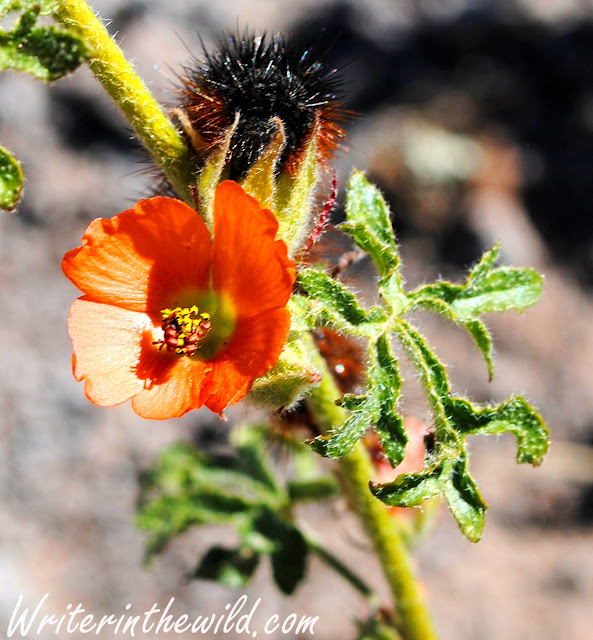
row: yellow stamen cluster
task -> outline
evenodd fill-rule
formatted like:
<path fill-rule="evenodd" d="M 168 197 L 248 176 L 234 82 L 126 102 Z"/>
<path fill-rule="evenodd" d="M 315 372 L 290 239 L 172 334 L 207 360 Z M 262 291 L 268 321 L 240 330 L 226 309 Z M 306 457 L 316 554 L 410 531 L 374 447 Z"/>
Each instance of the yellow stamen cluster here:
<path fill-rule="evenodd" d="M 197 305 L 190 307 L 177 307 L 173 309 L 166 308 L 161 311 L 164 339 L 155 342 L 159 350 L 166 346 L 168 351 L 181 355 L 191 356 L 198 348 L 211 327 L 210 315 L 204 312 L 200 313 Z"/>

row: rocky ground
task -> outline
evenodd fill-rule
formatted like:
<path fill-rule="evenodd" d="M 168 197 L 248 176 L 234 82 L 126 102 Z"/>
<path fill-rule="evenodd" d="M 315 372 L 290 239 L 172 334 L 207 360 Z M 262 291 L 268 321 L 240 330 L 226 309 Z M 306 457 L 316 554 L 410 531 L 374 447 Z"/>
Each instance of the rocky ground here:
<path fill-rule="evenodd" d="M 504 262 L 537 267 L 547 278 L 542 303 L 522 315 L 508 314 L 487 318 L 496 338 L 496 374 L 492 384 L 470 341 L 457 330 L 428 315 L 416 318 L 450 368 L 455 388 L 481 401 L 500 400 L 519 391 L 539 408 L 551 428 L 553 447 L 543 466 L 536 470 L 516 466 L 512 439 L 473 439 L 471 468 L 490 506 L 484 540 L 475 546 L 464 540 L 446 511 L 439 514 L 434 532 L 419 547 L 415 559 L 443 640 L 588 640 L 593 634 L 593 306 L 591 296 L 593 281 L 593 84 L 593 7 L 587 2 L 521 0 L 489 3 L 367 0 L 363 2 L 240 0 L 177 3 L 98 0 L 94 5 L 159 98 L 168 101 L 177 67 L 222 30 L 248 27 L 270 31 L 289 31 L 323 46 L 331 63 L 344 69 L 346 105 L 361 115 L 348 126 L 350 151 L 337 161 L 341 190 L 353 165 L 366 170 L 392 203 L 408 282 L 413 285 L 441 275 L 457 279 L 493 241 L 502 240 Z M 142 159 L 127 127 L 88 70 L 49 86 L 11 73 L 0 76 L 0 141 L 21 160 L 27 177 L 25 197 L 17 212 L 0 215 L 0 626 L 5 631 L 19 593 L 30 607 L 49 591 L 48 611 L 63 613 L 67 604 L 82 602 L 89 612 L 122 614 L 127 603 L 137 612 L 175 596 L 177 614 L 221 613 L 239 594 L 208 583 L 188 583 L 182 578 L 208 544 L 229 534 L 219 529 L 193 531 L 177 542 L 150 571 L 142 566 L 143 536 L 133 525 L 138 474 L 165 444 L 224 427 L 205 410 L 163 423 L 140 420 L 127 405 L 105 411 L 90 404 L 71 375 L 66 315 L 77 293 L 60 272 L 61 255 L 78 244 L 89 220 L 122 211 L 147 190 Z M 268 569 L 261 569 L 247 592 L 252 602 L 262 597 L 261 615 L 319 615 L 316 636 L 329 640 L 353 637 L 353 620 L 366 612 L 355 594 L 315 561 L 306 582 L 292 599 L 271 589 Z M 381 588 L 380 574 L 353 519 L 337 504 L 333 510 L 312 507 L 301 517 L 335 544 L 335 550 Z M 423 417 L 425 408 L 412 382 L 406 412 Z M 366 287 L 364 262 L 346 275 L 360 287 Z M 245 409 L 236 409 L 231 419 L 244 418 Z M 46 631 L 29 637 L 50 638 L 56 633 Z"/>

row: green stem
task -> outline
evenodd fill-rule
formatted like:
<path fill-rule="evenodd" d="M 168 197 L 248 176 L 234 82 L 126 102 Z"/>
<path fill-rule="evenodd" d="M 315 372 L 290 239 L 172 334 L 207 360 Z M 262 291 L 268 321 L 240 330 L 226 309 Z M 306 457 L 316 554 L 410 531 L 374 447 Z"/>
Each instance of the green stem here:
<path fill-rule="evenodd" d="M 57 19 L 84 39 L 94 54 L 89 60 L 89 67 L 110 96 L 122 111 L 141 141 L 151 154 L 158 167 L 162 169 L 179 195 L 189 203 L 193 202 L 188 186 L 195 183 L 195 177 L 191 171 L 192 163 L 189 151 L 179 133 L 123 55 L 121 50 L 84 0 L 61 0 L 55 15 Z"/>
<path fill-rule="evenodd" d="M 385 505 L 370 495 L 369 480 L 373 478 L 374 472 L 367 450 L 359 443 L 350 454 L 336 460 L 352 505 L 374 548 L 392 593 L 400 631 L 406 640 L 436 640 L 437 636 L 433 626 L 422 595 L 420 586 L 414 574 L 407 546 L 405 532 L 396 518 L 392 517 Z M 341 425 L 348 414 L 335 403 L 340 394 L 323 359 L 311 343 L 310 351 L 314 366 L 322 373 L 322 382 L 313 389 L 308 399 L 309 406 L 315 416 L 322 432 L 327 433 Z"/>

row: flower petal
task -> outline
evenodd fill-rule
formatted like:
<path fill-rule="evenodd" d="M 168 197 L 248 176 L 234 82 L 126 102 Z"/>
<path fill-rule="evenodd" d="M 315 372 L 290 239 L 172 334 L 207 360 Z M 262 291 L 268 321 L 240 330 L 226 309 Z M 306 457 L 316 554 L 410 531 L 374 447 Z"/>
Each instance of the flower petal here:
<path fill-rule="evenodd" d="M 288 258 L 285 242 L 275 239 L 279 224 L 271 211 L 264 209 L 235 182 L 225 181 L 217 187 L 214 204 L 214 238 L 212 279 L 214 290 L 226 292 L 233 301 L 239 314 L 246 317 L 256 316 L 266 310 L 285 306 L 290 296 L 295 278 L 295 264 Z"/>
<path fill-rule="evenodd" d="M 204 289 L 208 287 L 211 255 L 211 240 L 206 226 L 195 210 L 179 200 L 163 197 L 154 197 L 137 203 L 134 208 L 115 216 L 111 220 L 95 219 L 88 227 L 82 241 L 82 246 L 67 253 L 62 262 L 62 268 L 67 277 L 92 300 L 118 306 L 133 311 L 157 313 L 163 308 L 176 303 L 171 298 L 172 293 L 185 289 Z"/>
<path fill-rule="evenodd" d="M 132 406 L 135 412 L 142 417 L 161 420 L 173 417 L 179 417 L 192 409 L 196 409 L 202 406 L 200 399 L 200 389 L 205 380 L 206 373 L 209 368 L 205 363 L 185 357 L 177 357 L 175 365 L 171 370 L 168 379 L 160 384 L 156 384 L 144 389 L 132 399 Z"/>
<path fill-rule="evenodd" d="M 215 413 L 221 413 L 226 406 L 234 404 L 241 400 L 251 388 L 254 379 L 264 374 L 275 365 L 284 346 L 290 325 L 290 312 L 285 308 L 267 311 L 257 316 L 239 321 L 230 343 L 222 353 L 211 361 L 212 371 L 208 373 L 206 381 L 201 390 L 200 401 Z"/>
<path fill-rule="evenodd" d="M 85 392 L 90 401 L 101 406 L 112 406 L 125 402 L 143 389 L 149 380 L 162 376 L 166 360 L 147 362 L 139 369 L 144 345 L 152 340 L 153 325 L 148 315 L 80 298 L 71 305 L 68 321 L 68 329 L 74 347 L 73 364 L 73 374 L 78 381 L 85 379 Z M 155 354 L 160 355 L 158 351 L 151 345 Z"/>

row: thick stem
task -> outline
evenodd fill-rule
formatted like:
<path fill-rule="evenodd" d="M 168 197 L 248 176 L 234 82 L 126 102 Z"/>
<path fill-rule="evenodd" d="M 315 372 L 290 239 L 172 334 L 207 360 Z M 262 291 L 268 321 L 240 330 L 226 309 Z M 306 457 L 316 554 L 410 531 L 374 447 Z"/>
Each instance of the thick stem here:
<path fill-rule="evenodd" d="M 61 0 L 55 15 L 57 19 L 84 39 L 93 53 L 88 62 L 89 67 L 110 96 L 122 111 L 141 141 L 151 154 L 158 167 L 162 169 L 179 195 L 191 205 L 193 201 L 188 187 L 196 181 L 191 169 L 192 165 L 189 151 L 178 132 L 126 59 L 118 46 L 84 0 Z"/>
<path fill-rule="evenodd" d="M 373 498 L 369 490 L 369 481 L 373 476 L 373 469 L 367 450 L 359 443 L 350 454 L 336 460 L 352 506 L 373 545 L 392 593 L 400 631 L 406 640 L 436 640 L 437 636 L 425 604 L 420 585 L 415 577 L 405 540 L 405 532 L 400 529 L 397 519 L 391 516 L 387 507 L 377 499 Z M 322 358 L 313 347 L 311 351 L 315 366 L 322 372 L 322 383 L 313 389 L 307 402 L 324 434 L 341 425 L 348 414 L 334 403 L 340 394 Z"/>

